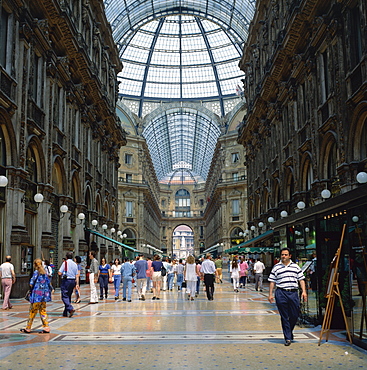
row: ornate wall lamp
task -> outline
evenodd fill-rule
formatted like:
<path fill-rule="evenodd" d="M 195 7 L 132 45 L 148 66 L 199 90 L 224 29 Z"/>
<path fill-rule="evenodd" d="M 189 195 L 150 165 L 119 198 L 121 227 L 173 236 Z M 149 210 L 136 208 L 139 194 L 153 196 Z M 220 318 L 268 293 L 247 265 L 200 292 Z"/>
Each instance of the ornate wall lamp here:
<path fill-rule="evenodd" d="M 324 189 L 323 191 L 322 189 L 321 196 L 324 200 L 325 200 L 331 197 L 331 193 L 328 189 Z"/>
<path fill-rule="evenodd" d="M 85 218 L 85 214 L 83 213 L 79 213 L 78 216 L 77 216 L 80 221 L 79 225 L 80 224 L 82 224 Z"/>
<path fill-rule="evenodd" d="M 361 184 L 363 184 L 367 183 L 367 173 L 365 172 L 359 172 L 356 177 L 357 182 Z"/>
<path fill-rule="evenodd" d="M 92 226 L 96 229 L 97 229 L 98 221 L 95 219 L 94 218 L 91 222 Z"/>
<path fill-rule="evenodd" d="M 302 211 L 304 208 L 305 210 L 306 205 L 303 201 L 299 201 L 297 204 L 297 208 Z"/>
<path fill-rule="evenodd" d="M 34 196 L 34 200 L 37 206 L 37 208 L 39 207 L 40 203 L 42 203 L 44 199 L 43 195 L 40 193 L 36 193 Z M 25 194 L 25 193 L 24 193 L 21 199 L 21 202 L 24 203 L 29 200 L 27 198 Z"/>
<path fill-rule="evenodd" d="M 2 176 L 1 174 L 0 179 L 0 187 L 6 187 L 8 183 L 8 180 L 6 176 Z"/>
<path fill-rule="evenodd" d="M 68 211 L 68 206 L 64 205 L 60 206 L 60 211 L 62 215 L 61 215 L 60 219 L 62 219 Z"/>

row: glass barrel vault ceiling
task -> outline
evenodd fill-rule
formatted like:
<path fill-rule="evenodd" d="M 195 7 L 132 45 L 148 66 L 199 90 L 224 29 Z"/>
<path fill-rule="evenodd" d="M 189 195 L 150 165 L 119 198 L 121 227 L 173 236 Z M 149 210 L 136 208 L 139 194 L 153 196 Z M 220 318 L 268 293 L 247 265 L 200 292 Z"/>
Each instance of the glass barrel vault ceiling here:
<path fill-rule="evenodd" d="M 161 183 L 195 183 L 205 181 L 209 170 L 211 161 L 218 137 L 220 136 L 220 130 L 216 122 L 196 110 L 188 108 L 173 108 L 166 111 L 155 117 L 147 126 L 144 130 L 143 135 L 147 142 L 158 179 Z"/>
<path fill-rule="evenodd" d="M 236 89 L 243 75 L 238 66 L 244 43 L 248 35 L 248 28 L 254 15 L 256 0 L 104 0 L 105 9 L 124 67 L 119 76 L 120 84 L 120 95 L 131 111 L 140 117 L 144 117 L 165 102 L 200 101 L 203 106 L 220 116 L 224 116 L 237 104 Z M 218 122 L 198 111 L 180 106 L 181 108 L 169 109 L 153 118 L 145 126 L 143 134 L 147 142 L 159 181 L 163 183 L 192 183 L 205 181 L 220 132 Z"/>
<path fill-rule="evenodd" d="M 119 76 L 121 97 L 135 101 L 135 104 L 128 104 L 140 118 L 152 109 L 144 109 L 144 104 L 154 107 L 154 100 L 158 104 L 162 101 L 214 100 L 218 102 L 215 113 L 223 117 L 227 111 L 223 100 L 235 98 L 237 85 L 241 85 L 240 80 L 244 74 L 239 70 L 238 65 L 249 24 L 254 12 L 255 0 L 219 1 L 133 1 L 105 0 L 105 5 L 107 17 L 112 27 L 114 39 L 117 44 L 124 67 Z"/>

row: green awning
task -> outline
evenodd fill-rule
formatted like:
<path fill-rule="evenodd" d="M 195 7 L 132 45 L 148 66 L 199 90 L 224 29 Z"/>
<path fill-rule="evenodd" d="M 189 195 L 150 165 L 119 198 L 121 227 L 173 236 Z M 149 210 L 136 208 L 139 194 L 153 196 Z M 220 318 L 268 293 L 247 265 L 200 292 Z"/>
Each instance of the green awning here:
<path fill-rule="evenodd" d="M 239 251 L 241 253 L 264 253 L 268 252 L 273 253 L 274 251 L 274 247 L 263 247 L 259 246 L 261 247 L 248 247 L 240 248 Z"/>
<path fill-rule="evenodd" d="M 316 249 L 316 245 L 317 244 L 313 243 L 308 245 L 304 248 L 307 249 Z"/>
<path fill-rule="evenodd" d="M 225 253 L 229 253 L 230 254 L 238 252 L 239 248 L 240 247 L 236 246 L 234 247 L 233 247 L 224 251 Z"/>
<path fill-rule="evenodd" d="M 95 235 L 109 241 L 118 245 L 126 249 L 130 250 L 134 252 L 140 252 L 134 248 L 133 248 L 115 240 L 94 230 L 88 229 L 86 229 L 86 230 Z"/>
<path fill-rule="evenodd" d="M 255 243 L 259 242 L 264 239 L 271 236 L 273 234 L 273 230 L 269 230 L 262 234 L 261 234 L 254 238 L 244 242 L 238 245 L 238 248 L 242 248 L 249 247 Z"/>

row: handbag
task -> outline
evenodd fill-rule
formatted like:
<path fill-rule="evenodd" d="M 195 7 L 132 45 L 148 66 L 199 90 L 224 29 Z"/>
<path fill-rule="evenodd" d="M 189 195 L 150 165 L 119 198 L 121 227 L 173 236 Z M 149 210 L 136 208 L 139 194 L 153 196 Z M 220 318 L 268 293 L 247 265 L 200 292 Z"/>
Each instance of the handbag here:
<path fill-rule="evenodd" d="M 167 272 L 166 268 L 162 265 L 161 272 L 161 276 L 166 276 Z"/>
<path fill-rule="evenodd" d="M 30 301 L 30 298 L 32 291 L 30 288 L 26 293 L 25 297 L 24 298 L 25 300 Z"/>
<path fill-rule="evenodd" d="M 34 286 L 38 280 L 39 276 L 39 273 L 38 273 L 36 281 L 34 283 L 33 287 L 29 289 L 28 290 L 25 295 L 24 299 L 28 301 L 30 301 L 30 297 L 33 289 L 34 287 Z"/>

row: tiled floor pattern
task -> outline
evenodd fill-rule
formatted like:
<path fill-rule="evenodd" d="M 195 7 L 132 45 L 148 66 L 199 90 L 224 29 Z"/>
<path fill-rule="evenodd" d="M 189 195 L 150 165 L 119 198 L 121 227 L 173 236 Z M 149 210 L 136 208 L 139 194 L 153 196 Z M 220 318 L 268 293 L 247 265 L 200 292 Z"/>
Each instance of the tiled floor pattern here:
<path fill-rule="evenodd" d="M 47 306 L 52 334 L 38 334 L 41 327 L 39 317 L 35 319 L 32 335 L 23 334 L 18 330 L 25 326 L 28 314 L 28 303 L 23 300 L 12 300 L 15 309 L 0 312 L 0 369 L 43 369 L 47 370 L 60 369 L 183 369 L 240 369 L 244 368 L 259 369 L 358 369 L 367 368 L 367 352 L 343 340 L 343 333 L 331 332 L 328 341 L 318 346 L 320 328 L 295 328 L 295 342 L 289 347 L 284 347 L 279 316 L 274 305 L 270 305 L 267 300 L 267 288 L 263 293 L 255 292 L 252 285 L 238 293 L 234 293 L 229 283 L 216 285 L 215 300 L 210 302 L 206 300 L 203 291 L 194 302 L 185 300 L 183 292 L 162 292 L 160 301 L 152 301 L 149 293 L 145 302 L 138 301 L 135 292 L 131 303 L 109 299 L 96 305 L 88 305 L 88 287 L 83 287 L 83 303 L 74 306 L 78 312 L 71 318 L 61 318 L 63 306 L 58 291 L 54 296 L 54 301 Z"/>

